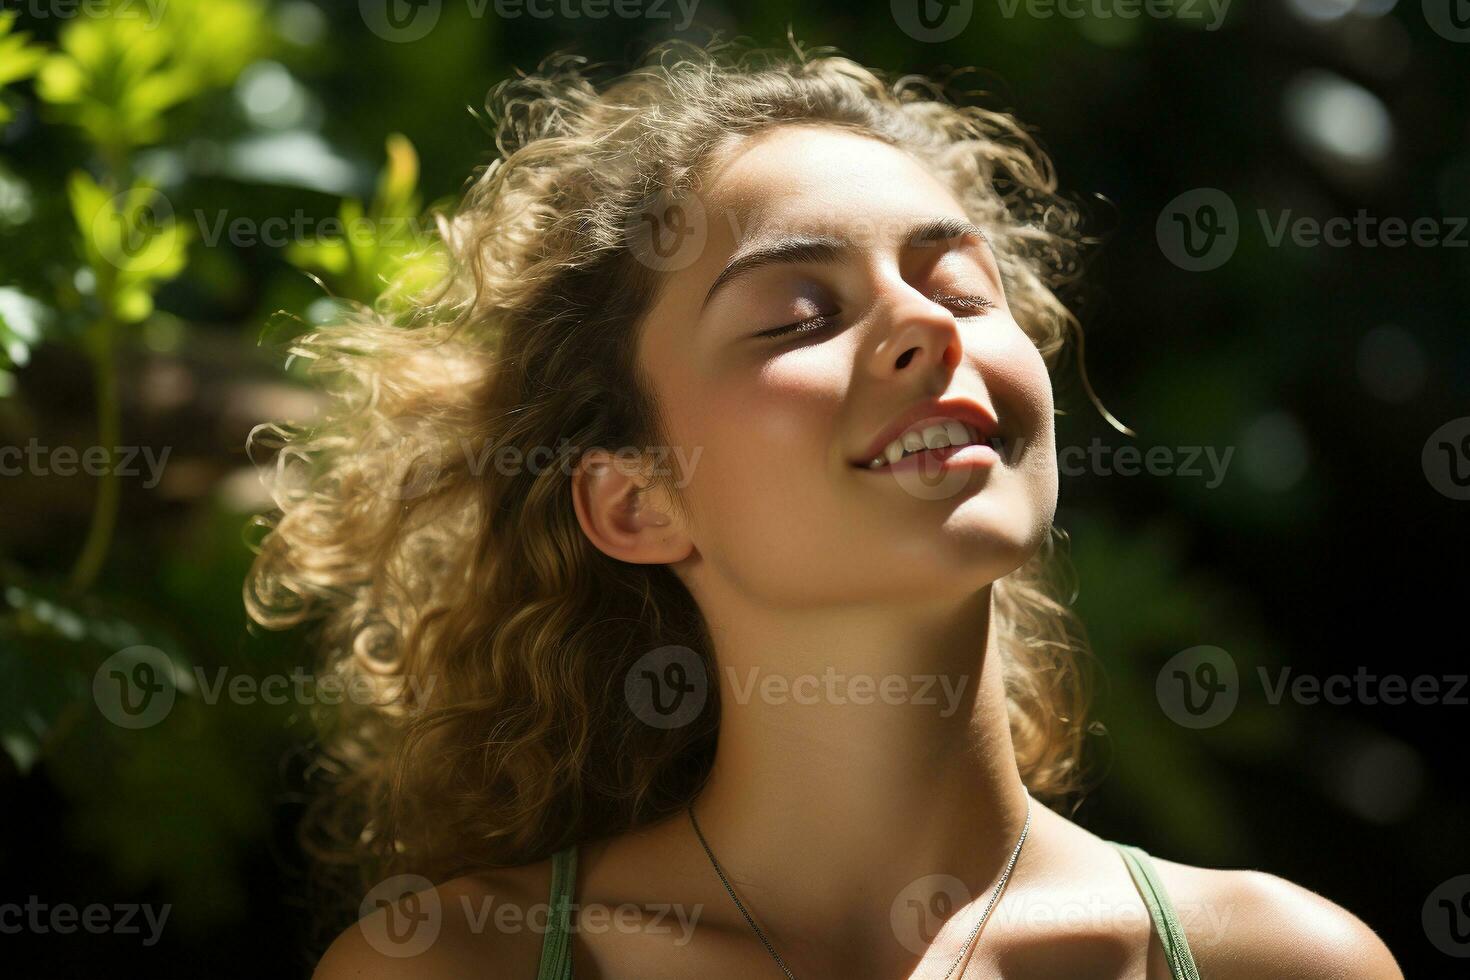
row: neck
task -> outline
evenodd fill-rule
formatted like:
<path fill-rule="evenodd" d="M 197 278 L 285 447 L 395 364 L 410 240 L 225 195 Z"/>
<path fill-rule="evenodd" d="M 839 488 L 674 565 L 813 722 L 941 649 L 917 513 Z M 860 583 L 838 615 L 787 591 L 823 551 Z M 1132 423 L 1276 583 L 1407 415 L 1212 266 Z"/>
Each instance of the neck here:
<path fill-rule="evenodd" d="M 694 806 L 700 827 L 740 899 L 785 956 L 812 936 L 820 949 L 850 941 L 854 950 L 872 949 L 880 935 L 893 947 L 893 907 L 906 896 L 928 903 L 934 889 L 910 897 L 920 879 L 937 874 L 958 878 L 981 908 L 1015 848 L 1028 805 L 1013 753 L 989 588 L 932 606 L 782 612 L 778 623 L 744 611 L 712 621 L 722 713 L 718 749 L 709 779 Z"/>

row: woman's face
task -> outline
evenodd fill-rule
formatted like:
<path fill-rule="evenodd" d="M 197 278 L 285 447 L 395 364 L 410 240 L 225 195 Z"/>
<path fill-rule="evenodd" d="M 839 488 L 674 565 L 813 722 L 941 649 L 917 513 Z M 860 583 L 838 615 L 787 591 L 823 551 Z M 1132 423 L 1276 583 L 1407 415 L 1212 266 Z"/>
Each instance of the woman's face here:
<path fill-rule="evenodd" d="M 789 124 L 767 131 L 724 155 L 682 215 L 685 238 L 703 245 L 680 256 L 642 327 L 638 356 L 678 452 L 690 463 L 681 493 L 689 512 L 688 535 L 697 553 L 679 566 L 698 599 L 703 588 L 737 589 L 751 601 L 784 606 L 965 595 L 1016 568 L 1042 542 L 1055 512 L 1057 485 L 1050 378 L 1038 350 L 1009 312 L 994 256 L 978 235 L 952 235 L 966 213 L 950 190 L 910 155 L 876 140 L 829 127 Z M 927 453 L 892 468 L 868 469 L 875 448 L 913 417 L 957 415 L 983 437 L 987 418 L 1002 441 L 1000 454 L 974 447 L 956 454 L 943 470 Z M 967 400 L 972 411 L 925 402 Z M 742 262 L 759 252 L 768 261 Z"/>

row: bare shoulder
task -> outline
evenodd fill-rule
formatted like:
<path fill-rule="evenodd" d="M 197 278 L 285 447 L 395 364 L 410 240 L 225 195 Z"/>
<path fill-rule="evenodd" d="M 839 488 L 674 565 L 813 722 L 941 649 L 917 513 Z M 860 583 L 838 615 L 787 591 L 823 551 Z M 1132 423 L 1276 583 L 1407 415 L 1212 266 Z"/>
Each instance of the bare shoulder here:
<path fill-rule="evenodd" d="M 1346 909 L 1320 895 L 1280 877 L 1261 871 L 1200 868 L 1153 858 L 1178 915 L 1201 975 L 1217 980 L 1250 980 L 1263 976 L 1317 980 L 1403 980 L 1403 974 L 1388 948 L 1370 927 Z"/>
<path fill-rule="evenodd" d="M 378 908 L 342 932 L 326 951 L 313 974 L 314 980 L 348 980 L 352 978 L 445 980 L 470 976 L 536 976 L 545 929 L 551 876 L 549 860 L 520 867 L 466 875 L 433 887 L 427 880 L 405 876 L 400 887 L 383 888 L 384 894 L 373 903 Z"/>

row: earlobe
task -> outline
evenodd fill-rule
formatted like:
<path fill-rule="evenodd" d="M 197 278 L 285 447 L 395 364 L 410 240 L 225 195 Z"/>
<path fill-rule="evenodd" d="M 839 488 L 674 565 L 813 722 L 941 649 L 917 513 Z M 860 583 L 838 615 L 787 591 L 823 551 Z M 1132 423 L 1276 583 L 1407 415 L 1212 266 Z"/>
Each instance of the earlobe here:
<path fill-rule="evenodd" d="M 575 512 L 584 534 L 601 552 L 619 560 L 640 564 L 667 564 L 680 561 L 690 554 L 693 545 L 675 516 L 666 492 L 651 480 L 637 467 L 602 450 L 593 450 L 583 455 L 572 476 L 572 493 Z"/>

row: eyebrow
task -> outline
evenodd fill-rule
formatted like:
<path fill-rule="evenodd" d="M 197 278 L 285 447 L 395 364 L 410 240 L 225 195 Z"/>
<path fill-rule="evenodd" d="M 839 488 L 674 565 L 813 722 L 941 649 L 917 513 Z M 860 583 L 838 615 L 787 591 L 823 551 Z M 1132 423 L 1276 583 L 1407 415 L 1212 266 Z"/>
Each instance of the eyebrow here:
<path fill-rule="evenodd" d="M 785 235 L 738 253 L 725 267 L 710 286 L 700 308 L 706 307 L 717 291 L 734 281 L 767 266 L 786 264 L 834 262 L 853 250 L 853 244 L 845 238 L 828 235 L 807 236 Z M 923 221 L 911 227 L 904 237 L 905 247 L 925 247 L 944 241 L 973 236 L 988 246 L 988 239 L 979 226 L 967 220 L 953 217 L 943 217 Z"/>

